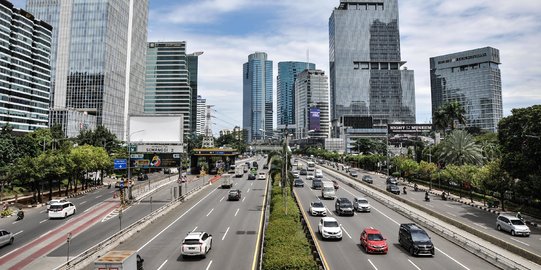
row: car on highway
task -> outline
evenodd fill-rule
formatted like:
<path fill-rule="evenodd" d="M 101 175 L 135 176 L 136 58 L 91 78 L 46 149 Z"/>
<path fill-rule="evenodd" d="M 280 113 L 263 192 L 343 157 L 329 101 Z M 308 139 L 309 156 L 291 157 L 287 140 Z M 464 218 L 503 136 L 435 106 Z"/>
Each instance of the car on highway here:
<path fill-rule="evenodd" d="M 322 183 L 321 179 L 314 179 L 312 182 L 312 189 L 318 190 L 322 189 L 323 185 L 323 181 Z"/>
<path fill-rule="evenodd" d="M 65 202 L 68 200 L 62 199 L 53 199 L 49 201 L 46 204 L 47 212 L 50 208 L 50 205 L 56 203 Z"/>
<path fill-rule="evenodd" d="M 366 198 L 361 197 L 357 197 L 353 199 L 353 202 L 354 210 L 360 212 L 370 212 L 371 210 L 371 206 Z"/>
<path fill-rule="evenodd" d="M 323 217 L 318 224 L 318 231 L 320 235 L 321 235 L 323 239 L 336 239 L 341 240 L 342 238 L 342 230 L 341 226 L 335 218 L 329 217 Z"/>
<path fill-rule="evenodd" d="M 400 188 L 396 185 L 392 184 L 388 184 L 386 189 L 387 191 L 397 195 L 400 195 Z"/>
<path fill-rule="evenodd" d="M 367 183 L 372 184 L 373 182 L 373 178 L 369 175 L 365 175 L 362 177 L 362 181 L 366 182 Z"/>
<path fill-rule="evenodd" d="M 380 253 L 387 254 L 388 250 L 388 245 L 385 238 L 384 238 L 379 230 L 369 227 L 371 228 L 365 228 L 362 232 L 360 236 L 360 245 L 364 248 L 366 253 Z"/>
<path fill-rule="evenodd" d="M 294 183 L 294 187 L 304 187 L 304 183 L 300 178 L 296 178 L 298 179 L 295 179 L 293 185 Z"/>
<path fill-rule="evenodd" d="M 231 200 L 235 200 L 237 201 L 241 199 L 241 191 L 237 189 L 231 189 L 233 190 L 229 190 L 228 195 L 228 200 L 233 201 Z"/>
<path fill-rule="evenodd" d="M 430 237 L 428 235 L 422 228 L 417 225 L 413 223 L 406 223 L 404 224 L 400 224 L 399 233 L 399 242 L 402 247 L 408 251 L 412 256 L 421 255 L 435 255 L 435 249 Z"/>
<path fill-rule="evenodd" d="M 350 200 L 346 198 L 342 197 L 343 198 L 337 198 L 335 204 L 335 210 L 338 215 L 348 215 L 352 216 L 354 215 L 354 211 L 353 206 Z"/>
<path fill-rule="evenodd" d="M 350 176 L 353 177 L 357 177 L 358 176 L 358 172 L 354 170 L 351 170 L 350 172 Z"/>
<path fill-rule="evenodd" d="M 315 172 L 315 178 L 323 178 L 323 174 L 321 169 L 316 169 Z"/>
<path fill-rule="evenodd" d="M 259 180 L 266 180 L 267 177 L 265 172 L 259 172 L 257 178 Z"/>
<path fill-rule="evenodd" d="M 205 232 L 190 232 L 183 241 L 181 245 L 181 254 L 183 257 L 194 256 L 202 256 L 204 259 L 212 247 L 212 235 Z"/>
<path fill-rule="evenodd" d="M 511 215 L 501 214 L 497 217 L 496 223 L 496 227 L 498 231 L 502 230 L 508 232 L 512 235 L 514 236 L 519 235 L 529 237 L 531 232 L 529 228 L 521 219 Z"/>
<path fill-rule="evenodd" d="M 321 201 L 313 201 L 315 202 L 311 202 L 310 205 L 309 211 L 312 216 L 325 216 L 327 215 L 327 211 L 324 205 Z"/>
<path fill-rule="evenodd" d="M 314 173 L 312 172 L 308 172 L 306 178 L 307 180 L 311 180 L 315 179 Z"/>
<path fill-rule="evenodd" d="M 5 246 L 3 245 L 13 244 L 14 240 L 14 236 L 12 233 L 5 230 L 0 230 L 0 247 Z"/>
<path fill-rule="evenodd" d="M 295 170 L 294 170 L 291 172 L 294 177 L 296 178 L 300 176 L 300 175 L 299 171 Z"/>
<path fill-rule="evenodd" d="M 391 184 L 394 185 L 398 185 L 398 180 L 394 177 L 391 176 L 386 179 L 386 183 L 387 185 Z"/>
<path fill-rule="evenodd" d="M 69 216 L 74 215 L 76 211 L 76 208 L 74 204 L 68 201 L 63 201 L 65 202 L 61 202 L 53 203 L 51 204 L 48 212 L 48 216 L 50 219 L 57 218 L 65 218 Z"/>
<path fill-rule="evenodd" d="M 252 173 L 249 173 L 248 176 L 248 180 L 255 180 L 256 178 L 256 174 Z"/>
<path fill-rule="evenodd" d="M 307 170 L 305 169 L 301 169 L 299 172 L 300 175 L 307 175 Z"/>

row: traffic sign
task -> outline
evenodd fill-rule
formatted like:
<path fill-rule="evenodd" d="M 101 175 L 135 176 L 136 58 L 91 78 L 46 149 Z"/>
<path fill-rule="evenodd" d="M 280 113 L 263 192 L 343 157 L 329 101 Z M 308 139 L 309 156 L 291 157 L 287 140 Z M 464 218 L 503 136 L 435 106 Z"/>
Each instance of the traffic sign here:
<path fill-rule="evenodd" d="M 114 169 L 126 169 L 127 167 L 127 160 L 125 159 L 115 159 L 114 162 Z"/>

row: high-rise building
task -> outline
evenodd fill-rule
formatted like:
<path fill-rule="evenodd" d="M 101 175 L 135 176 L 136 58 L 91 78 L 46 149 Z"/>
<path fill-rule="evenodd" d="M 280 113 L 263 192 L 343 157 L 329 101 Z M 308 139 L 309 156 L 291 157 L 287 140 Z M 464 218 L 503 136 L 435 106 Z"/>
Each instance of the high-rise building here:
<path fill-rule="evenodd" d="M 196 105 L 197 109 L 196 120 L 196 134 L 199 135 L 203 135 L 205 134 L 206 122 L 206 116 L 207 112 L 206 99 L 203 99 L 199 94 L 197 97 L 197 101 Z"/>
<path fill-rule="evenodd" d="M 341 0 L 339 6 L 333 10 L 329 20 L 329 41 L 331 112 L 333 123 L 333 132 L 340 130 L 335 125 L 342 116 L 372 117 L 374 126 L 384 126 L 389 123 L 415 123 L 415 96 L 413 71 L 401 67 L 406 63 L 401 60 L 400 47 L 399 22 L 398 4 L 397 0 Z"/>
<path fill-rule="evenodd" d="M 51 71 L 50 62 L 52 27 L 48 23 L 38 20 L 30 13 L 14 7 L 12 3 L 5 1 L 0 1 L 0 49 L 0 127 L 9 124 L 15 132 L 30 132 L 40 128 L 47 128 L 49 119 L 50 85 L 50 79 Z"/>
<path fill-rule="evenodd" d="M 458 101 L 465 110 L 466 126 L 479 128 L 483 130 L 496 132 L 499 120 L 503 117 L 502 100 L 501 73 L 499 67 L 500 61 L 499 50 L 490 47 L 487 47 L 440 56 L 430 58 L 430 65 L 432 104 L 432 114 L 442 105 L 454 101 Z"/>
<path fill-rule="evenodd" d="M 297 75 L 295 83 L 295 110 L 296 114 L 295 121 L 296 139 L 314 138 L 328 138 L 330 134 L 329 96 L 328 82 L 328 78 L 322 70 L 306 70 Z"/>
<path fill-rule="evenodd" d="M 60 0 L 27 0 L 26 9 L 38 18 L 51 24 L 53 28 L 51 47 L 51 84 L 53 97 L 51 101 L 52 108 L 50 125 L 55 124 L 55 121 L 72 115 L 67 111 L 95 116 L 97 125 L 103 125 L 120 138 L 126 140 L 128 114 L 139 114 L 143 112 L 144 76 L 148 11 L 148 0 L 131 0 L 127 1 L 105 0 L 96 1 L 90 0 L 65 1 Z M 82 122 L 79 126 L 84 129 Z"/>
<path fill-rule="evenodd" d="M 146 58 L 147 59 L 145 87 L 144 112 L 152 114 L 183 114 L 184 124 L 184 135 L 186 136 L 191 133 L 192 115 L 192 90 L 190 84 L 189 72 L 187 63 L 186 46 L 186 42 L 149 42 Z"/>
<path fill-rule="evenodd" d="M 316 68 L 314 63 L 287 61 L 289 62 L 279 62 L 278 65 L 277 88 L 277 129 L 284 129 L 287 124 L 289 129 L 293 129 L 295 124 L 295 80 L 298 74 L 307 69 L 311 69 L 312 70 Z"/>
<path fill-rule="evenodd" d="M 267 59 L 267 54 L 263 52 L 257 52 L 248 56 L 248 62 L 243 64 L 243 128 L 248 131 L 248 137 L 245 139 L 249 142 L 266 138 L 268 136 L 272 136 L 273 124 L 273 70 L 272 71 L 273 62 Z"/>
<path fill-rule="evenodd" d="M 191 111 L 191 131 L 192 133 L 196 131 L 198 110 L 197 106 L 198 98 L 198 64 L 199 56 L 203 54 L 203 52 L 196 52 L 187 55 L 187 64 L 189 76 L 189 82 L 191 90 L 191 94 L 192 98 L 191 105 L 192 110 Z"/>

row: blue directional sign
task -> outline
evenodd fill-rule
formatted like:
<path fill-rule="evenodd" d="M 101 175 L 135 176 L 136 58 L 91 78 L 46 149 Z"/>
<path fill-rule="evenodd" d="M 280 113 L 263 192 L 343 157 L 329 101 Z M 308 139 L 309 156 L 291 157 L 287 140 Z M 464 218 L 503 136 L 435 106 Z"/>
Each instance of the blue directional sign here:
<path fill-rule="evenodd" d="M 126 169 L 127 167 L 127 160 L 125 159 L 115 159 L 114 162 L 114 169 Z"/>

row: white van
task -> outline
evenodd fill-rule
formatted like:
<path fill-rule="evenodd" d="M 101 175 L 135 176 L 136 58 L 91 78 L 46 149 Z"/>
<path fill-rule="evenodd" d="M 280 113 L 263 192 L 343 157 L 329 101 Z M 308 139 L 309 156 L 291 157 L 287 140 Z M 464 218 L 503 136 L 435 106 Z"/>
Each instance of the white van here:
<path fill-rule="evenodd" d="M 49 208 L 48 215 L 49 219 L 56 218 L 65 218 L 68 216 L 75 214 L 76 210 L 76 208 L 73 203 L 72 203 L 68 201 L 66 201 L 62 202 L 52 203 Z"/>
<path fill-rule="evenodd" d="M 315 178 L 323 178 L 323 174 L 321 169 L 316 169 L 315 172 Z"/>
<path fill-rule="evenodd" d="M 335 199 L 336 195 L 335 194 L 335 189 L 333 183 L 329 181 L 323 181 L 323 185 L 321 190 L 323 199 Z"/>

